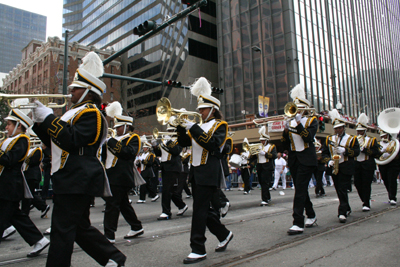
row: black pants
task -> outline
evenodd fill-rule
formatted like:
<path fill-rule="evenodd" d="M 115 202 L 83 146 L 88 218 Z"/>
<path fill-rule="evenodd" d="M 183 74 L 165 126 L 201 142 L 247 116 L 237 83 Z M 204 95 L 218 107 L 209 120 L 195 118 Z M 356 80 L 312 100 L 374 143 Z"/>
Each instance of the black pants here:
<path fill-rule="evenodd" d="M 46 202 L 35 192 L 35 189 L 39 187 L 39 182 L 35 180 L 27 180 L 27 183 L 29 187 L 31 193 L 33 197 L 33 199 L 24 199 L 22 200 L 21 209 L 25 214 L 29 215 L 30 211 L 30 208 L 31 204 L 37 209 L 41 211 L 45 210 L 47 206 Z"/>
<path fill-rule="evenodd" d="M 393 166 L 392 167 L 390 163 L 387 165 L 379 165 L 379 170 L 381 174 L 381 176 L 388 193 L 389 200 L 392 200 L 397 201 L 397 178 L 399 174 L 399 170 L 400 171 L 398 167 Z"/>
<path fill-rule="evenodd" d="M 191 230 L 190 245 L 193 253 L 202 254 L 200 255 L 206 254 L 205 243 L 206 239 L 205 234 L 207 227 L 212 234 L 215 235 L 220 242 L 226 239 L 230 232 L 220 221 L 220 216 L 219 212 L 220 204 L 219 193 L 216 186 L 208 186 L 196 185 L 194 178 L 192 182 L 193 204 L 193 212 Z"/>
<path fill-rule="evenodd" d="M 339 199 L 338 216 L 343 215 L 347 217 L 347 212 L 350 212 L 351 210 L 349 203 L 348 196 L 348 192 L 349 184 L 351 184 L 351 179 L 352 175 L 347 175 L 340 172 L 340 165 L 339 167 L 339 172 L 336 176 L 332 174 L 332 178 L 334 182 L 334 185 Z"/>
<path fill-rule="evenodd" d="M 119 215 L 121 213 L 124 218 L 128 223 L 131 227 L 131 230 L 137 231 L 143 228 L 142 227 L 141 221 L 139 221 L 135 212 L 132 206 L 129 202 L 128 194 L 129 194 L 131 188 L 123 186 L 110 185 L 111 191 L 113 196 L 111 197 L 105 198 L 106 202 L 106 206 L 104 216 L 104 228 L 105 236 L 109 239 L 115 239 L 115 232 L 117 231 Z"/>
<path fill-rule="evenodd" d="M 15 227 L 18 232 L 27 243 L 32 246 L 44 237 L 31 220 L 28 215 L 23 212 L 19 209 L 19 201 L 9 201 L 0 199 L 0 234 L 2 235 L 5 230 L 12 225 Z M 1 244 L 1 237 L 0 242 Z"/>
<path fill-rule="evenodd" d="M 162 212 L 170 216 L 172 215 L 171 210 L 171 200 L 178 208 L 179 209 L 183 209 L 186 205 L 183 201 L 181 196 L 177 193 L 177 188 L 180 172 L 171 172 L 162 170 Z"/>
<path fill-rule="evenodd" d="M 291 175 L 292 175 L 295 188 L 295 191 L 293 203 L 293 225 L 297 225 L 299 227 L 304 228 L 304 209 L 308 218 L 315 218 L 315 214 L 312 203 L 309 196 L 308 187 L 312 174 L 316 166 L 308 166 L 302 165 L 296 158 L 294 164 L 290 168 Z"/>
<path fill-rule="evenodd" d="M 323 182 L 322 182 L 324 170 L 318 170 L 318 168 L 317 167 L 314 171 L 314 175 L 316 180 L 315 194 L 318 195 L 325 195 L 325 191 L 323 186 Z"/>
<path fill-rule="evenodd" d="M 242 168 L 240 169 L 242 178 L 244 183 L 244 192 L 249 192 L 251 190 L 250 181 L 250 175 L 251 169 L 249 168 Z"/>
<path fill-rule="evenodd" d="M 258 164 L 257 167 L 257 174 L 259 179 L 259 183 L 261 187 L 261 195 L 262 201 L 269 202 L 271 199 L 270 191 L 269 190 L 272 177 L 272 170 L 265 170 L 263 169 L 261 164 Z"/>
<path fill-rule="evenodd" d="M 146 198 L 146 194 L 148 194 L 149 198 L 153 198 L 157 195 L 156 192 L 155 190 L 154 192 L 154 187 L 152 184 L 153 180 L 152 182 L 153 177 L 143 177 L 143 178 L 146 182 L 146 183 L 140 186 L 140 195 L 139 199 L 141 200 L 145 200 Z"/>
<path fill-rule="evenodd" d="M 374 171 L 376 170 L 367 170 L 363 168 L 361 163 L 357 162 L 356 161 L 355 165 L 354 184 L 357 190 L 358 194 L 360 198 L 363 203 L 363 206 L 370 207 L 371 187 L 371 186 L 373 179 Z"/>
<path fill-rule="evenodd" d="M 54 203 L 52 217 L 51 232 L 50 236 L 51 240 L 46 267 L 57 267 L 64 266 L 69 267 L 71 264 L 71 257 L 73 250 L 74 241 L 90 256 L 97 261 L 100 265 L 105 266 L 111 258 L 120 265 L 124 265 L 126 258 L 115 246 L 111 244 L 101 232 L 92 226 L 89 218 L 90 202 L 92 197 L 87 195 L 54 195 Z"/>
<path fill-rule="evenodd" d="M 178 180 L 178 184 L 176 189 L 177 193 L 181 199 L 182 197 L 182 193 L 184 189 L 185 189 L 187 196 L 188 195 L 192 195 L 191 194 L 189 190 L 189 194 L 188 194 L 186 189 L 185 188 L 186 185 L 187 190 L 187 181 L 188 173 L 181 172 Z"/>
<path fill-rule="evenodd" d="M 221 189 L 218 189 L 218 193 L 220 201 L 220 207 L 224 207 L 225 206 L 228 201 L 229 203 L 229 198 L 228 200 L 226 196 Z"/>

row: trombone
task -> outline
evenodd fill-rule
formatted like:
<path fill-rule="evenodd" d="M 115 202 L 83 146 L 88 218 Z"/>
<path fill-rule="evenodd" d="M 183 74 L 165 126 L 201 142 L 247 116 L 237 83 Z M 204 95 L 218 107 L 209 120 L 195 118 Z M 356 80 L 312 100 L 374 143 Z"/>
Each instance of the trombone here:
<path fill-rule="evenodd" d="M 157 138 L 161 135 L 166 135 L 175 136 L 178 134 L 175 132 L 159 132 L 157 128 L 154 128 L 153 131 L 153 135 L 154 139 L 159 139 Z"/>
<path fill-rule="evenodd" d="M 14 94 L 0 94 L 0 101 L 7 100 L 7 103 L 10 108 L 27 109 L 36 108 L 37 104 L 33 103 L 25 104 L 27 105 L 22 105 L 14 106 L 11 102 L 12 100 L 24 98 L 32 99 L 36 99 L 40 101 L 44 105 L 50 108 L 60 108 L 65 107 L 68 101 L 68 99 L 72 97 L 71 95 L 53 94 Z M 58 104 L 50 101 L 51 98 L 61 98 L 65 101 L 61 104 Z"/>
<path fill-rule="evenodd" d="M 285 121 L 294 117 L 300 111 L 302 115 L 305 111 L 311 111 L 312 116 L 315 112 L 315 108 L 298 107 L 294 102 L 289 102 L 285 105 L 284 110 L 285 115 L 279 115 L 266 118 L 253 119 L 253 123 L 258 126 L 259 126 L 267 124 L 271 122 L 276 122 Z"/>
<path fill-rule="evenodd" d="M 184 119 L 189 119 L 189 115 L 193 117 L 193 121 L 196 121 L 196 116 L 198 119 L 198 124 L 201 125 L 202 123 L 202 118 L 201 114 L 197 113 L 198 112 L 184 111 L 172 108 L 169 99 L 165 97 L 162 97 L 158 102 L 156 108 L 156 113 L 158 122 L 163 125 L 165 125 L 170 122 L 169 121 L 172 116 L 176 116 L 176 120 L 175 118 L 172 123 L 169 124 L 172 126 L 177 127 L 178 125 L 183 126 L 184 122 Z"/>

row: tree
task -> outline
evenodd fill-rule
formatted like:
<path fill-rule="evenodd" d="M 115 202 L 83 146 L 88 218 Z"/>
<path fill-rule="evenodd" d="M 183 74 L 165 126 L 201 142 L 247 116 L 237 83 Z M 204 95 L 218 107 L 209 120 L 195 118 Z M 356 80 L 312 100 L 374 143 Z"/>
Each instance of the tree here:
<path fill-rule="evenodd" d="M 5 131 L 6 124 L 4 120 L 5 116 L 6 118 L 10 110 L 10 108 L 7 103 L 7 100 L 3 100 L 1 101 L 0 102 L 0 123 L 1 123 L 0 127 L 0 131 Z M 5 90 L 1 90 L 0 88 L 0 93 L 4 94 L 7 93 Z"/>

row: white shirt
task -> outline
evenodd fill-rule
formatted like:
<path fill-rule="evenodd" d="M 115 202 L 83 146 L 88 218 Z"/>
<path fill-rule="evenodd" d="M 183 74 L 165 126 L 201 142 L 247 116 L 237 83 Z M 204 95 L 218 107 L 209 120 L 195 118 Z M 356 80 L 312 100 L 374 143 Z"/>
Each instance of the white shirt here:
<path fill-rule="evenodd" d="M 282 171 L 283 169 L 286 165 L 286 161 L 285 161 L 282 157 L 278 159 L 277 157 L 275 160 L 275 169 L 278 171 Z"/>

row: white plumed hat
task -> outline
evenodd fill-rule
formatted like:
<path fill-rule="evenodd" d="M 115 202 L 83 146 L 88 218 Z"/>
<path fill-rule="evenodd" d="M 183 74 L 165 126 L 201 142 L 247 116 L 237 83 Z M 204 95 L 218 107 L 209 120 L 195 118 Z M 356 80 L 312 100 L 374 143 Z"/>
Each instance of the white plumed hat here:
<path fill-rule="evenodd" d="M 290 92 L 290 96 L 295 104 L 300 107 L 305 106 L 310 106 L 310 100 L 309 102 L 306 98 L 304 86 L 301 84 L 297 84 Z"/>
<path fill-rule="evenodd" d="M 265 125 L 261 127 L 258 132 L 260 136 L 259 140 L 269 140 L 270 138 L 270 137 L 267 133 L 267 129 Z"/>
<path fill-rule="evenodd" d="M 220 101 L 216 98 L 210 95 L 212 91 L 211 87 L 211 83 L 204 77 L 199 77 L 190 87 L 191 94 L 198 97 L 198 104 L 197 109 L 201 108 L 205 108 L 212 107 L 218 110 L 219 110 L 220 106 Z"/>
<path fill-rule="evenodd" d="M 358 118 L 357 122 L 358 122 L 356 126 L 357 127 L 356 130 L 367 130 L 368 126 L 367 125 L 369 121 L 369 120 L 368 116 L 364 113 L 361 113 Z"/>

